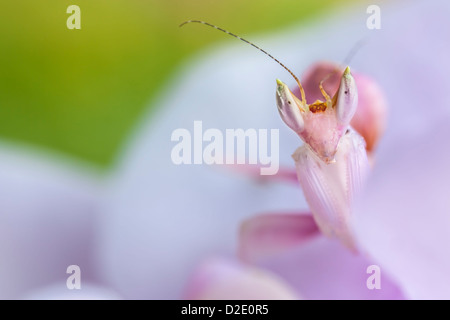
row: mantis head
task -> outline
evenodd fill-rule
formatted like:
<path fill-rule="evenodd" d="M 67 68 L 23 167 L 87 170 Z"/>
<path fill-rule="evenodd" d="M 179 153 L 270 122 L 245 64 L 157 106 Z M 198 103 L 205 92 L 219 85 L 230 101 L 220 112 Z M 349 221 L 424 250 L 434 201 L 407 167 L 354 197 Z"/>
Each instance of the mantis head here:
<path fill-rule="evenodd" d="M 277 106 L 281 117 L 288 127 L 298 134 L 301 139 L 307 144 L 318 157 L 326 163 L 333 162 L 341 138 L 345 133 L 356 110 L 358 102 L 358 96 L 356 84 L 348 66 L 342 74 L 339 87 L 333 97 L 329 96 L 322 87 L 322 82 L 319 86 L 325 101 L 317 100 L 311 104 L 307 104 L 304 91 L 299 82 L 301 98 L 295 96 L 285 83 L 277 79 L 276 96 Z"/>

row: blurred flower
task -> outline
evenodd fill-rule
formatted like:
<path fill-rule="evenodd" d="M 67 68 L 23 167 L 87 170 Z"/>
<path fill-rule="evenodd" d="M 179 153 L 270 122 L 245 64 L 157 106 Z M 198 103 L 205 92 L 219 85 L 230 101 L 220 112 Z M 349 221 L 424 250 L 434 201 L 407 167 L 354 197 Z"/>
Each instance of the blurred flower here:
<path fill-rule="evenodd" d="M 367 268 L 376 262 L 366 254 L 355 254 L 335 240 L 326 238 L 318 230 L 311 215 L 307 213 L 292 213 L 290 214 L 281 214 L 259 215 L 245 221 L 240 233 L 240 256 L 246 262 L 273 272 L 281 276 L 289 285 L 298 290 L 300 295 L 306 299 L 404 299 L 404 295 L 394 279 L 383 270 L 381 283 L 381 290 L 369 290 L 366 285 L 368 276 Z"/>
<path fill-rule="evenodd" d="M 78 264 L 82 271 L 82 279 L 87 283 L 96 279 L 93 264 L 92 244 L 97 228 L 98 211 L 103 197 L 102 179 L 95 172 L 87 168 L 60 158 L 56 159 L 2 144 L 0 150 L 0 215 L 0 298 L 4 299 L 19 298 L 52 283 L 60 283 L 60 292 L 66 291 L 66 270 L 69 265 Z M 82 294 L 89 295 L 89 285 Z"/>
<path fill-rule="evenodd" d="M 200 265 L 191 276 L 183 296 L 184 299 L 215 300 L 284 300 L 299 299 L 294 291 L 277 276 L 269 272 L 252 267 L 245 266 L 238 263 L 222 259 L 214 258 L 216 259 L 209 259 Z"/>
<path fill-rule="evenodd" d="M 9 151 L 2 151 L 1 173 L 0 228 L 0 290 L 2 297 L 24 297 L 26 293 L 57 282 L 65 285 L 67 265 L 78 264 L 88 282 L 108 287 L 125 298 L 181 298 L 190 276 L 200 263 L 212 255 L 233 255 L 238 247 L 237 236 L 241 223 L 263 212 L 309 212 L 307 204 L 296 185 L 261 182 L 219 167 L 205 166 L 175 166 L 170 159 L 172 130 L 191 127 L 194 120 L 201 119 L 206 126 L 224 130 L 228 128 L 280 128 L 280 159 L 284 167 L 292 166 L 290 155 L 298 146 L 298 138 L 288 130 L 276 115 L 273 98 L 273 79 L 279 77 L 280 68 L 238 42 L 234 48 L 223 48 L 201 58 L 181 72 L 158 101 L 159 112 L 145 120 L 108 180 L 109 187 L 105 190 L 95 175 L 77 167 L 60 168 L 57 161 L 36 160 L 28 155 L 9 156 Z M 450 155 L 447 141 L 450 101 L 444 94 L 450 83 L 445 76 L 450 70 L 448 40 L 441 35 L 449 28 L 450 5 L 444 1 L 413 2 L 407 7 L 386 6 L 383 10 L 383 28 L 353 61 L 354 69 L 372 75 L 384 90 L 391 106 L 385 133 L 375 149 L 377 162 L 364 194 L 355 208 L 355 232 L 362 253 L 356 256 L 338 242 L 317 233 L 309 218 L 283 218 L 280 222 L 260 223 L 274 239 L 285 243 L 273 243 L 272 251 L 267 254 L 260 248 L 252 262 L 282 278 L 296 295 L 307 299 L 324 298 L 387 299 L 450 297 L 448 270 L 450 266 L 449 242 L 450 228 L 447 190 Z M 310 28 L 289 31 L 266 43 L 266 49 L 295 70 L 304 70 L 310 62 L 326 58 L 337 62 L 366 31 L 360 8 L 343 16 L 331 17 Z M 382 290 L 370 290 L 366 287 L 367 267 L 373 264 L 380 265 L 382 274 Z M 247 223 L 245 230 L 250 230 L 249 239 L 255 235 Z"/>
<path fill-rule="evenodd" d="M 20 298 L 30 300 L 120 300 L 121 298 L 117 293 L 110 289 L 105 287 L 84 282 L 80 290 L 68 290 L 60 280 L 51 285 L 45 286 L 36 290 L 32 290 Z"/>
<path fill-rule="evenodd" d="M 447 137 L 450 133 L 448 124 L 450 117 L 441 112 L 442 120 L 430 123 L 433 127 L 421 133 L 420 137 L 405 137 L 389 143 L 374 169 L 373 174 L 363 195 L 358 201 L 355 211 L 357 238 L 361 245 L 393 275 L 408 297 L 419 299 L 450 299 L 450 277 L 448 273 L 450 266 L 450 202 L 448 182 L 450 178 L 448 167 L 450 160 L 450 147 L 448 142 L 440 143 L 441 137 Z M 402 152 L 397 152 L 400 145 Z"/>
<path fill-rule="evenodd" d="M 311 214 L 307 213 L 300 213 L 282 214 L 277 213 L 273 214 L 261 214 L 246 220 L 242 223 L 239 234 L 239 257 L 245 261 L 259 261 L 290 248 L 300 245 L 320 234 L 319 230 Z"/>

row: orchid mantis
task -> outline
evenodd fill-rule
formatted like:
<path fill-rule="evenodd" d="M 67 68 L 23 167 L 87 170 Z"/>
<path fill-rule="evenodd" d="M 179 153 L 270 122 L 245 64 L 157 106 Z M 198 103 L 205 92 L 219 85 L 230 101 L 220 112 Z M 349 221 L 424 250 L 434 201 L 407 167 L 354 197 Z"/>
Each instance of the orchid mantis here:
<path fill-rule="evenodd" d="M 306 102 L 305 94 L 300 84 L 301 100 L 296 97 L 285 84 L 277 79 L 277 90 L 276 94 L 278 109 L 282 119 L 305 143 L 302 147 L 298 148 L 293 155 L 296 166 L 297 176 L 305 196 L 319 228 L 325 235 L 339 238 L 347 247 L 356 250 L 351 231 L 351 206 L 354 195 L 360 190 L 368 170 L 368 162 L 364 139 L 355 131 L 350 128 L 350 122 L 356 110 L 358 101 L 357 87 L 348 66 L 343 73 L 338 90 L 332 98 L 325 92 L 321 82 L 320 89 L 325 101 L 317 100 L 309 106 Z"/>
<path fill-rule="evenodd" d="M 249 41 L 221 28 L 206 22 L 197 20 L 189 20 L 179 26 L 194 22 L 207 25 L 241 40 L 261 51 L 275 61 L 291 74 L 297 83 L 300 94 L 299 98 L 280 80 L 276 79 L 276 101 L 279 113 L 285 124 L 295 132 L 304 143 L 293 155 L 296 167 L 297 177 L 316 223 L 319 228 L 326 236 L 338 238 L 346 246 L 356 252 L 356 245 L 353 239 L 351 227 L 351 207 L 354 196 L 361 188 L 369 168 L 365 141 L 357 132 L 350 127 L 350 123 L 357 109 L 358 103 L 358 91 L 349 67 L 346 67 L 341 76 L 339 86 L 336 92 L 331 96 L 325 91 L 323 83 L 326 79 L 325 77 L 318 86 L 324 100 L 317 100 L 311 104 L 307 103 L 305 92 L 299 80 L 291 70 L 267 52 Z"/>

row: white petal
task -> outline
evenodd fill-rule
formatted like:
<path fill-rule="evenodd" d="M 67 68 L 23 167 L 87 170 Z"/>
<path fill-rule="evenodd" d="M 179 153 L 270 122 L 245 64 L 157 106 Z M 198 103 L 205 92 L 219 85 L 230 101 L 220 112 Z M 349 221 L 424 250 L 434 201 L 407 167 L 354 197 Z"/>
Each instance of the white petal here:
<path fill-rule="evenodd" d="M 0 298 L 17 298 L 26 291 L 58 281 L 65 287 L 67 266 L 74 264 L 79 265 L 86 280 L 92 277 L 94 272 L 92 264 L 91 250 L 93 246 L 94 228 L 97 210 L 102 199 L 100 183 L 95 174 L 77 165 L 61 162 L 47 156 L 38 156 L 34 153 L 11 149 L 2 145 L 0 151 Z"/>

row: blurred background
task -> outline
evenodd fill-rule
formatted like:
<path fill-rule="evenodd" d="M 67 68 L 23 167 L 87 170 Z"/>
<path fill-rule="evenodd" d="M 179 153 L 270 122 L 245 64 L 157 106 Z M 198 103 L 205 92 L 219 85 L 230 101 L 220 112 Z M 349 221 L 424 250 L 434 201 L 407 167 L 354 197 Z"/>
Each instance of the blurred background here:
<path fill-rule="evenodd" d="M 115 0 L 39 1 L 23 0 L 19 1 L 3 1 L 0 5 L 0 139 L 16 143 L 27 144 L 58 152 L 90 163 L 104 169 L 110 166 L 118 150 L 146 108 L 152 108 L 152 102 L 171 77 L 175 77 L 177 68 L 192 55 L 215 42 L 237 41 L 215 31 L 201 28 L 180 31 L 177 25 L 188 19 L 202 19 L 221 26 L 252 40 L 252 35 L 275 31 L 291 25 L 310 21 L 322 13 L 345 7 L 356 0 L 323 1 L 307 0 L 275 0 L 253 1 L 229 0 L 225 1 L 209 0 Z M 66 10 L 71 3 L 81 7 L 81 30 L 68 30 L 66 26 L 67 15 Z"/>
<path fill-rule="evenodd" d="M 356 256 L 322 237 L 264 268 L 281 277 L 305 298 L 400 298 L 397 288 L 408 288 L 409 297 L 450 297 L 450 276 L 448 191 L 450 148 L 445 147 L 449 119 L 448 76 L 450 71 L 448 35 L 450 6 L 443 0 L 426 1 L 286 0 L 42 0 L 0 1 L 0 298 L 21 298 L 38 289 L 34 297 L 43 298 L 42 288 L 53 285 L 49 297 L 66 297 L 66 267 L 76 263 L 83 271 L 83 281 L 111 289 L 114 294 L 85 290 L 80 293 L 103 297 L 146 298 L 180 298 L 190 276 L 200 262 L 214 254 L 235 259 L 237 236 L 242 221 L 265 212 L 296 212 L 308 207 L 297 185 L 267 184 L 206 166 L 176 166 L 168 159 L 173 145 L 169 137 L 175 128 L 189 126 L 199 118 L 210 128 L 280 128 L 282 159 L 292 165 L 291 153 L 300 143 L 276 114 L 273 89 L 277 75 L 293 83 L 285 71 L 252 48 L 244 51 L 245 44 L 205 26 L 189 25 L 180 30 L 179 24 L 189 19 L 206 20 L 261 45 L 288 64 L 299 77 L 308 65 L 324 58 L 340 63 L 360 38 L 372 32 L 371 42 L 360 50 L 351 63 L 352 69 L 374 78 L 385 93 L 389 105 L 388 126 L 377 154 L 376 171 L 360 213 L 359 231 L 365 248 L 392 276 L 391 291 L 385 277 L 381 294 L 367 291 L 365 266 L 372 263 L 368 255 Z M 374 32 L 366 28 L 367 6 L 372 4 L 383 6 L 382 30 Z M 81 7 L 81 30 L 69 30 L 66 25 L 69 5 Z M 66 157 L 108 173 L 104 175 L 65 163 Z M 169 111 L 157 117 L 156 106 Z M 219 262 L 218 269 L 230 274 Z"/>

